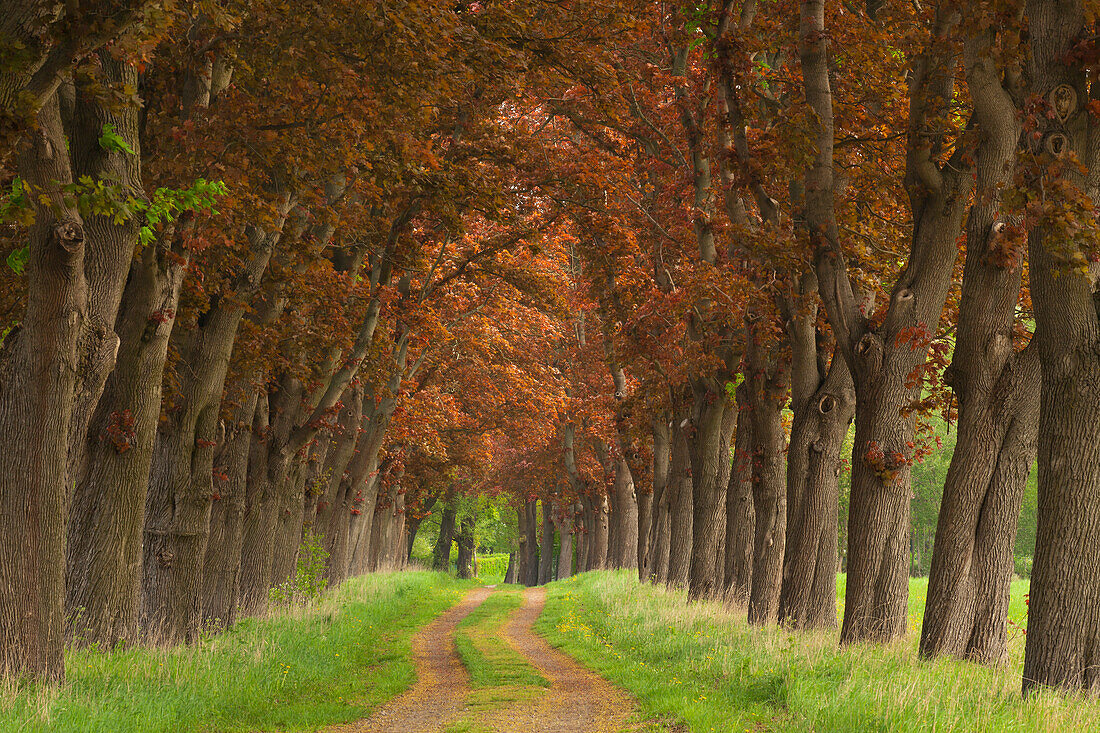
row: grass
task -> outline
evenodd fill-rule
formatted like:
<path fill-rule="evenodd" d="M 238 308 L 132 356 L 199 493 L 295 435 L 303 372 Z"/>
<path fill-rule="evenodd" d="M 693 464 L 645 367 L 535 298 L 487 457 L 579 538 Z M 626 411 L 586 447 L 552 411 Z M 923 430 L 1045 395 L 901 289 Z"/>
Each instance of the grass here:
<path fill-rule="evenodd" d="M 589 573 L 549 586 L 547 607 L 535 628 L 553 643 L 634 695 L 648 717 L 686 725 L 693 733 L 768 730 L 791 731 L 1076 731 L 1100 729 L 1100 703 L 1046 693 L 1024 700 L 1020 697 L 1021 632 L 1011 640 L 1010 666 L 996 670 L 953 660 L 920 661 L 916 657 L 917 630 L 923 611 L 924 581 L 914 581 L 910 605 L 911 629 L 907 637 L 887 646 L 836 646 L 836 633 L 796 633 L 775 627 L 757 629 L 747 626 L 743 611 L 712 602 L 687 604 L 683 593 L 638 583 L 633 572 Z M 1025 582 L 1013 586 L 1012 618 L 1022 619 Z"/>
<path fill-rule="evenodd" d="M 498 590 L 492 594 L 457 626 L 455 637 L 455 646 L 471 678 L 471 687 L 478 688 L 508 686 L 539 686 L 548 687 L 549 683 L 516 651 L 502 639 L 502 629 L 508 617 L 522 605 L 522 596 L 518 591 Z"/>
<path fill-rule="evenodd" d="M 373 708 L 410 686 L 415 676 L 410 657 L 410 640 L 414 631 L 457 601 L 473 583 L 456 581 L 443 574 L 424 572 L 375 574 L 352 580 L 314 604 L 239 622 L 230 632 L 204 639 L 198 645 L 160 649 L 137 647 L 112 651 L 72 650 L 66 656 L 68 683 L 55 690 L 26 685 L 0 690 L 0 731 L 109 731 L 113 732 L 307 730 L 362 718 Z"/>

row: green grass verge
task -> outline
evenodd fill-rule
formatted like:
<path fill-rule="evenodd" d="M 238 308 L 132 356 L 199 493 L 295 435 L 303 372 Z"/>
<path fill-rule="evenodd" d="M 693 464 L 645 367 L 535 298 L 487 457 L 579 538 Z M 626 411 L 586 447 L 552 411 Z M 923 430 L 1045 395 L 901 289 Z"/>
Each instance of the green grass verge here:
<path fill-rule="evenodd" d="M 455 603 L 472 584 L 459 582 L 443 574 L 423 572 L 372 575 L 354 579 L 311 606 L 239 622 L 230 632 L 210 637 L 193 646 L 164 649 L 134 648 L 103 652 L 92 650 L 69 651 L 66 658 L 68 682 L 55 691 L 28 685 L 0 690 L 0 731 L 97 731 L 127 733 L 210 731 L 307 730 L 361 718 L 379 704 L 409 687 L 416 677 L 410 658 L 410 639 L 415 630 Z"/>
<path fill-rule="evenodd" d="M 743 611 L 710 602 L 688 604 L 683 593 L 638 583 L 632 571 L 589 573 L 549 586 L 547 607 L 535 628 L 554 644 L 634 695 L 648 717 L 684 723 L 693 733 L 767 730 L 802 731 L 1068 731 L 1100 730 L 1100 703 L 1046 693 L 1021 700 L 1019 652 L 1023 634 L 1013 639 L 1010 665 L 996 670 L 954 660 L 918 661 L 915 632 L 891 645 L 837 647 L 835 633 L 797 633 L 774 627 L 758 629 L 747 626 Z M 910 615 L 923 615 L 922 581 L 916 581 Z M 1013 592 L 1013 613 L 1020 613 L 1025 586 L 1016 585 Z"/>

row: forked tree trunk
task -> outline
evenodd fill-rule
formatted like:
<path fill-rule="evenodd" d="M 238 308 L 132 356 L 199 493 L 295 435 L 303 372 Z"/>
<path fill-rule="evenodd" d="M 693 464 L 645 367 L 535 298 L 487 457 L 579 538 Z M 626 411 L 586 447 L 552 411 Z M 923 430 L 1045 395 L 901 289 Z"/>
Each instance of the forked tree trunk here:
<path fill-rule="evenodd" d="M 743 382 L 736 388 L 736 399 L 738 416 L 734 444 L 734 454 L 727 488 L 725 558 L 725 585 L 726 597 L 734 603 L 747 607 L 751 588 L 755 535 L 755 511 L 752 488 L 753 415 L 748 393 L 749 385 Z"/>
<path fill-rule="evenodd" d="M 439 533 L 433 551 L 432 569 L 448 572 L 450 563 L 450 554 L 456 527 L 457 508 L 454 497 L 454 488 L 449 488 L 447 494 L 441 517 Z M 520 513 L 521 525 L 523 520 L 523 513 Z"/>
<path fill-rule="evenodd" d="M 176 244 L 170 248 L 164 240 L 150 245 L 133 264 L 116 327 L 120 340 L 119 355 L 91 420 L 88 435 L 77 470 L 69 517 L 66 575 L 66 612 L 70 622 L 70 635 L 78 644 L 97 644 L 108 649 L 121 641 L 135 641 L 139 626 L 143 515 L 154 441 L 161 407 L 161 386 L 167 348 L 186 264 L 181 238 L 167 234 Z"/>
<path fill-rule="evenodd" d="M 909 260 L 894 286 L 884 319 L 871 321 L 862 313 L 849 277 L 833 209 L 833 118 L 823 0 L 805 0 L 801 7 L 802 37 L 799 45 L 807 101 L 820 121 L 815 163 L 806 176 L 805 217 L 821 293 L 837 343 L 852 373 L 856 394 L 856 432 L 853 450 L 848 536 L 847 575 L 842 642 L 887 641 L 904 634 L 907 624 L 911 445 L 915 437 L 915 414 L 905 408 L 919 399 L 919 375 L 927 360 L 928 346 L 940 319 L 958 252 L 956 242 L 973 180 L 968 148 L 957 144 L 948 161 L 940 163 L 933 152 L 950 147 L 949 126 L 930 123 L 946 116 L 954 93 L 955 49 L 949 40 L 959 19 L 958 8 L 944 4 L 937 8 L 928 45 L 915 59 L 910 77 L 910 111 L 905 182 L 914 226 Z"/>
<path fill-rule="evenodd" d="M 943 377 L 958 399 L 957 443 L 946 478 L 933 551 L 920 648 L 922 656 L 946 654 L 994 665 L 1007 660 L 1007 620 L 1010 584 L 1014 569 L 1013 549 L 1023 492 L 1036 450 L 1040 392 L 1038 342 L 1017 354 L 1012 338 L 1023 269 L 1021 252 L 1009 257 L 998 238 L 1001 188 L 1010 183 L 1021 128 L 1011 93 L 1001 85 L 1002 75 L 990 53 L 992 32 L 966 42 L 967 81 L 981 133 L 978 144 L 976 193 L 967 224 L 967 252 L 953 361 Z"/>
<path fill-rule="evenodd" d="M 468 515 L 462 519 L 460 531 L 457 536 L 458 550 L 456 569 L 458 579 L 469 579 L 474 577 L 475 542 L 474 533 L 474 519 L 472 515 Z"/>
<path fill-rule="evenodd" d="M 1100 316 L 1097 312 L 1095 282 L 1075 272 L 1088 256 L 1052 222 L 1029 232 L 1029 270 L 1042 377 L 1038 456 L 1038 524 L 1033 568 L 1023 676 L 1024 693 L 1049 686 L 1100 694 Z M 1097 143 L 1097 123 L 1085 105 L 1089 97 L 1085 65 L 1065 62 L 1091 27 L 1081 1 L 1031 0 L 1025 4 L 1031 43 L 1028 71 L 1030 96 L 1047 100 L 1050 114 L 1037 114 L 1041 165 L 1060 166 L 1053 154 L 1072 154 L 1088 166 L 1086 179 L 1071 165 L 1062 164 L 1060 185 L 1076 185 L 1096 201 L 1100 176 L 1100 147 Z M 1071 202 L 1055 201 L 1070 208 L 1070 216 L 1092 215 L 1073 211 Z"/>
<path fill-rule="evenodd" d="M 779 604 L 786 539 L 787 499 L 784 477 L 786 437 L 782 422 L 782 412 L 787 400 L 790 375 L 789 365 L 781 354 L 779 346 L 772 346 L 766 354 L 764 345 L 750 342 L 746 357 L 746 377 L 751 405 L 753 448 L 752 487 L 755 520 L 755 532 L 752 580 L 749 598 L 748 619 L 751 624 L 766 624 L 778 621 Z"/>
<path fill-rule="evenodd" d="M 793 418 L 788 456 L 786 484 L 788 517 L 779 620 L 796 628 L 836 628 L 836 580 L 839 491 L 838 481 L 843 444 L 854 414 L 855 394 L 846 362 L 835 352 L 828 366 L 818 341 L 815 275 L 807 273 L 799 283 L 800 297 L 784 306 L 788 337 L 792 351 L 791 407 Z"/>

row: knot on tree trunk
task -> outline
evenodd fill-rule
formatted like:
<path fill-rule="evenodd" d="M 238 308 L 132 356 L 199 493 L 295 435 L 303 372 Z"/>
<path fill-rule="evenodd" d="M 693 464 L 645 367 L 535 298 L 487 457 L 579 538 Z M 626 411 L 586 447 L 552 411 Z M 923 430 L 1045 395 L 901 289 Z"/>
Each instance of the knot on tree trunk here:
<path fill-rule="evenodd" d="M 67 252 L 71 253 L 76 251 L 84 243 L 84 233 L 82 225 L 78 222 L 73 220 L 62 220 L 55 228 L 54 232 L 57 238 L 59 246 Z"/>

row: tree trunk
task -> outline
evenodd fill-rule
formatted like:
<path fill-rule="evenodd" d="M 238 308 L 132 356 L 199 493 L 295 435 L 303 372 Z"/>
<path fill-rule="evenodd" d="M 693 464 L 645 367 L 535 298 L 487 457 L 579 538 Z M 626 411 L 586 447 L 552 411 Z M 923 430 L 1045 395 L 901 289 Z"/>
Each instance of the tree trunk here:
<path fill-rule="evenodd" d="M 743 381 L 736 389 L 737 419 L 733 462 L 727 488 L 725 558 L 725 583 L 726 597 L 739 605 L 748 606 L 752 575 L 756 527 L 752 486 L 753 416 L 749 396 L 749 385 Z"/>
<path fill-rule="evenodd" d="M 609 534 L 609 513 L 608 498 L 606 494 L 600 492 L 593 500 L 593 532 L 590 537 L 589 570 L 598 570 L 607 568 L 607 561 Z"/>
<path fill-rule="evenodd" d="M 553 579 L 554 542 L 555 534 L 552 503 L 549 499 L 544 498 L 540 501 L 542 508 L 542 526 L 538 581 L 539 585 L 544 585 Z"/>
<path fill-rule="evenodd" d="M 997 237 L 1001 189 L 1010 183 L 1021 128 L 1012 96 L 1001 85 L 1002 75 L 989 53 L 990 36 L 967 41 L 966 49 L 967 80 L 981 132 L 977 152 L 977 189 L 967 225 L 967 252 L 953 361 L 943 377 L 958 399 L 957 443 L 946 478 L 934 545 L 920 648 L 922 656 L 946 654 L 995 665 L 1007 661 L 1007 617 L 1010 585 L 1014 569 L 1013 552 L 1023 490 L 1037 448 L 1040 386 L 1038 343 L 1017 354 L 1012 341 L 1023 268 L 1021 256 L 1007 261 Z"/>
<path fill-rule="evenodd" d="M 777 353 L 779 346 L 772 346 L 766 354 L 762 345 L 754 342 L 756 336 L 752 333 L 746 359 L 746 381 L 750 382 L 748 393 L 751 405 L 753 448 L 752 489 L 755 520 L 755 532 L 752 580 L 749 598 L 748 619 L 750 623 L 762 625 L 778 621 L 779 605 L 786 540 L 787 498 L 784 471 L 785 467 L 786 437 L 782 422 L 782 412 L 786 403 L 790 378 L 789 364 Z"/>
<path fill-rule="evenodd" d="M 523 583 L 528 586 L 534 586 L 538 585 L 539 566 L 538 549 L 537 499 L 528 499 L 525 504 L 524 510 L 526 514 L 524 526 L 526 542 L 525 543 L 527 555 L 526 567 L 527 573 Z"/>
<path fill-rule="evenodd" d="M 240 585 L 241 555 L 243 547 L 243 520 L 246 498 L 248 475 L 248 462 L 253 440 L 253 425 L 258 399 L 257 391 L 253 388 L 237 413 L 243 419 L 230 427 L 216 464 L 216 471 L 221 472 L 211 508 L 210 534 L 203 569 L 202 618 L 204 623 L 229 628 L 235 621 L 238 608 Z"/>
<path fill-rule="evenodd" d="M 913 231 L 909 261 L 895 283 L 884 319 L 870 320 L 861 308 L 850 282 L 833 209 L 833 118 L 823 0 L 803 0 L 800 51 L 807 101 L 820 121 L 815 162 L 806 176 L 805 219 L 821 294 L 839 348 L 852 373 L 856 394 L 856 422 L 848 529 L 847 580 L 841 641 L 888 641 L 903 634 L 907 626 L 911 446 L 915 438 L 915 414 L 907 407 L 918 401 L 920 378 L 951 282 L 962 216 L 969 198 L 973 170 L 966 145 L 956 145 L 948 161 L 940 163 L 932 152 L 951 148 L 950 127 L 930 122 L 945 117 L 953 100 L 956 54 L 949 41 L 960 15 L 955 7 L 938 7 L 927 48 L 915 58 L 910 80 L 910 106 L 905 183 L 912 213 Z"/>
<path fill-rule="evenodd" d="M 49 199 L 43 204 L 36 195 L 31 197 L 36 219 L 29 233 L 27 308 L 21 323 L 0 342 L 0 431 L 5 447 L 0 453 L 0 595 L 0 660 L 5 672 L 53 680 L 64 678 L 65 512 L 68 490 L 66 465 L 78 368 L 77 341 L 88 292 L 84 274 L 85 230 L 78 211 L 66 207 L 59 187 L 72 181 L 56 93 L 44 105 L 18 159 L 18 169 L 26 184 Z"/>
<path fill-rule="evenodd" d="M 441 516 L 440 529 L 433 551 L 432 569 L 449 573 L 451 548 L 453 543 L 456 524 L 457 508 L 454 496 L 454 487 L 448 490 Z"/>
<path fill-rule="evenodd" d="M 577 502 L 580 525 L 576 539 L 576 573 L 582 573 L 588 571 L 588 557 L 590 546 L 589 540 L 594 527 L 591 501 L 583 493 Z"/>
<path fill-rule="evenodd" d="M 216 296 L 181 350 L 182 364 L 179 395 L 167 421 L 159 427 L 154 451 L 145 511 L 142 598 L 142 622 L 145 633 L 164 643 L 195 638 L 200 617 L 200 595 L 212 497 L 213 450 L 221 398 L 232 347 L 247 302 L 258 287 L 291 206 L 291 198 L 284 194 L 279 204 L 277 226 L 270 234 L 250 229 L 252 253 L 236 279 L 234 297 L 222 299 Z"/>
<path fill-rule="evenodd" d="M 669 417 L 667 413 L 659 412 L 652 417 L 653 455 L 653 463 L 652 467 L 653 485 L 651 508 L 648 524 L 642 524 L 640 515 L 640 524 L 648 538 L 646 551 L 639 555 L 640 563 L 639 567 L 640 579 L 662 582 L 667 578 L 668 554 L 668 493 L 670 450 Z"/>
<path fill-rule="evenodd" d="M 528 547 L 528 533 L 527 529 L 528 515 L 526 501 L 523 505 L 517 508 L 518 528 L 518 549 L 516 583 L 518 584 L 527 585 L 529 574 L 530 553 Z"/>
<path fill-rule="evenodd" d="M 507 585 L 516 583 L 518 570 L 517 555 L 516 551 L 509 554 L 509 561 L 503 583 Z"/>
<path fill-rule="evenodd" d="M 693 528 L 692 485 L 693 479 L 685 430 L 689 427 L 690 417 L 682 416 L 672 430 L 672 443 L 669 478 L 670 506 L 670 527 L 669 566 L 667 584 L 672 587 L 684 587 L 688 586 L 692 550 Z"/>
<path fill-rule="evenodd" d="M 557 568 L 555 579 L 560 580 L 570 577 L 572 573 L 573 552 L 572 548 L 573 526 L 573 516 L 572 505 L 558 503 L 553 507 L 552 515 L 560 540 Z"/>
<path fill-rule="evenodd" d="M 457 536 L 458 550 L 456 569 L 457 577 L 461 579 L 470 579 L 474 577 L 475 544 L 474 531 L 474 519 L 473 515 L 468 515 L 461 520 L 461 529 Z"/>
<path fill-rule="evenodd" d="M 787 505 L 788 517 L 779 620 L 798 628 L 833 629 L 836 625 L 836 579 L 839 495 L 838 479 L 841 467 L 841 450 L 854 414 L 855 396 L 850 374 L 842 356 L 835 351 L 827 370 L 817 331 L 816 279 L 812 273 L 806 273 L 798 284 L 801 291 L 798 301 L 786 303 L 783 308 L 792 355 L 791 406 L 793 418 L 787 465 Z"/>
<path fill-rule="evenodd" d="M 161 385 L 168 343 L 186 263 L 180 238 L 169 233 L 175 243 L 171 250 L 163 240 L 149 246 L 133 264 L 116 328 L 121 341 L 117 360 L 89 424 L 88 438 L 81 452 L 69 514 L 66 574 L 66 608 L 72 638 L 79 644 L 98 644 L 107 650 L 121 641 L 135 641 L 138 632 L 142 551 L 142 522 L 154 441 L 161 407 Z"/>
<path fill-rule="evenodd" d="M 1078 243 L 1049 219 L 1029 232 L 1029 270 L 1041 369 L 1038 463 L 1038 524 L 1033 568 L 1023 676 L 1024 693 L 1050 686 L 1094 694 L 1100 693 L 1100 354 L 1100 320 L 1096 304 L 1095 266 L 1090 279 L 1075 272 L 1088 258 Z M 1096 126 L 1084 103 L 1089 97 L 1085 66 L 1065 62 L 1088 28 L 1082 2 L 1029 1 L 1026 5 L 1031 43 L 1028 95 L 1050 101 L 1049 115 L 1036 115 L 1043 148 L 1038 165 L 1060 167 L 1059 185 L 1075 185 L 1097 201 L 1100 157 Z M 1048 152 L 1058 144 L 1089 167 L 1084 181 L 1073 165 L 1061 163 Z M 1075 216 L 1093 215 L 1075 211 L 1073 201 L 1058 200 Z"/>
<path fill-rule="evenodd" d="M 688 593 L 690 599 L 717 598 L 722 592 L 721 582 L 715 575 L 721 534 L 725 520 L 727 483 L 720 480 L 720 474 L 728 475 L 723 464 L 730 462 L 729 447 L 735 424 L 736 413 L 727 402 L 724 382 L 716 379 L 698 379 L 693 387 L 694 403 L 688 443 L 692 482 L 692 538 Z"/>

